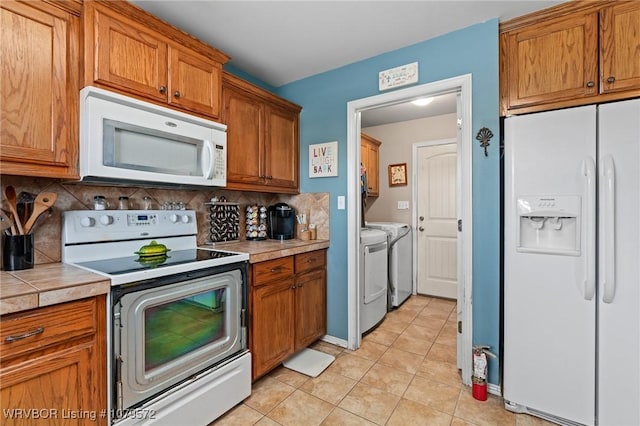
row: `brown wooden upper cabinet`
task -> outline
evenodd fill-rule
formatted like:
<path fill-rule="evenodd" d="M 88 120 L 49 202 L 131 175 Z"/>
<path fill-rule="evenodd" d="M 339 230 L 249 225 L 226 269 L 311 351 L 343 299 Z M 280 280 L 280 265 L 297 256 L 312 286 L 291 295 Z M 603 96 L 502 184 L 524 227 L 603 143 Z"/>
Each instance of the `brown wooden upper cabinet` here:
<path fill-rule="evenodd" d="M 640 61 L 637 56 L 640 49 L 640 2 L 626 2 L 614 1 L 590 2 L 576 1 L 567 3 L 503 23 L 500 27 L 500 69 L 501 115 L 524 113 L 607 101 L 640 96 Z"/>
<path fill-rule="evenodd" d="M 379 149 L 381 142 L 361 132 L 361 162 L 366 169 L 367 177 L 367 195 L 370 197 L 379 197 L 379 177 L 380 173 L 379 162 Z"/>
<path fill-rule="evenodd" d="M 264 192 L 287 193 L 298 193 L 299 159 L 299 115 L 301 107 L 276 96 L 269 92 L 227 73 L 223 73 L 223 103 L 222 120 L 227 126 L 227 188 L 231 189 Z"/>
<path fill-rule="evenodd" d="M 108 2 L 86 1 L 84 26 L 85 36 L 85 84 L 114 89 L 123 93 L 180 109 L 196 114 L 216 119 L 220 117 L 222 65 L 228 61 L 228 56 L 147 13 L 127 2 Z"/>
<path fill-rule="evenodd" d="M 0 4 L 1 25 L 0 84 L 0 167 L 3 174 L 65 178 L 77 178 L 78 124 L 80 36 L 80 21 L 81 3 L 72 1 L 53 3 L 27 1 L 23 2 L 4 0 Z"/>

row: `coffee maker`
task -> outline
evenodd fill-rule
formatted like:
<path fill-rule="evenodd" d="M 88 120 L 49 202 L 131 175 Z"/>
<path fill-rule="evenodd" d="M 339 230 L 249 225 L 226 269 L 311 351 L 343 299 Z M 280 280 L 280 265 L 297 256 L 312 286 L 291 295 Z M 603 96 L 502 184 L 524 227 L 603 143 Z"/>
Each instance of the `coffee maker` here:
<path fill-rule="evenodd" d="M 292 239 L 294 235 L 295 221 L 295 210 L 286 203 L 278 203 L 268 208 L 269 216 L 269 236 L 271 239 L 284 240 Z"/>

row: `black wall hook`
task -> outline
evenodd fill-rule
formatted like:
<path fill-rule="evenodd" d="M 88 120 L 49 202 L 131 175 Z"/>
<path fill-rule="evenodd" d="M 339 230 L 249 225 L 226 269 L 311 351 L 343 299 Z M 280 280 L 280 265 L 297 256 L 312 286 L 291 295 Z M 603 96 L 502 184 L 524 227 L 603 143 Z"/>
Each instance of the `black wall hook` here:
<path fill-rule="evenodd" d="M 487 158 L 488 154 L 487 149 L 490 144 L 489 143 L 490 139 L 494 136 L 491 130 L 485 127 L 482 127 L 478 132 L 476 136 L 476 140 L 480 141 L 480 146 L 485 149 L 484 150 L 484 154 Z"/>

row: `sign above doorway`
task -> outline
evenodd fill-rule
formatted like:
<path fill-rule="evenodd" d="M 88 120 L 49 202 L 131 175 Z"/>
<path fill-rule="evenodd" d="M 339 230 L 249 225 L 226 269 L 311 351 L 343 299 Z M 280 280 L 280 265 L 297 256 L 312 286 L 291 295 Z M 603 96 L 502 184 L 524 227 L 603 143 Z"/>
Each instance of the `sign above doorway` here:
<path fill-rule="evenodd" d="M 418 62 L 408 64 L 385 70 L 379 72 L 379 90 L 382 91 L 411 84 L 417 83 L 419 75 L 418 72 Z"/>

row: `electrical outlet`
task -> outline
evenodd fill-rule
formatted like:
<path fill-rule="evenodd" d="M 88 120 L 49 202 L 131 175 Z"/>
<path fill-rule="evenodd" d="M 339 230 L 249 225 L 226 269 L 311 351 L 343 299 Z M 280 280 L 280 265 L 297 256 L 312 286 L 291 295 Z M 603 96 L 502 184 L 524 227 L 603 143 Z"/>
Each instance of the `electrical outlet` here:
<path fill-rule="evenodd" d="M 409 209 L 409 201 L 398 201 L 397 205 L 397 209 L 401 210 L 408 209 Z"/>

